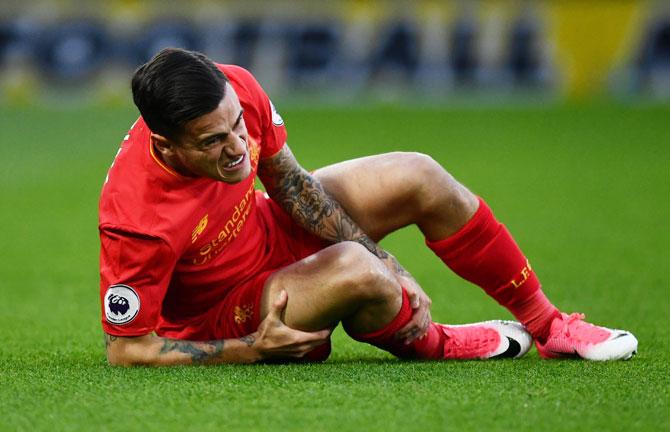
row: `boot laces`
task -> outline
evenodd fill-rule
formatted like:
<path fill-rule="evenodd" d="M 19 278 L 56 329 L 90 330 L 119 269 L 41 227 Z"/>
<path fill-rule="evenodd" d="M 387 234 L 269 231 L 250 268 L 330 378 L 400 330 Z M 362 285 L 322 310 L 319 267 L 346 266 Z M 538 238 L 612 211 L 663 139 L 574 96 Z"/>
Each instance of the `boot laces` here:
<path fill-rule="evenodd" d="M 573 313 L 563 318 L 563 325 L 561 333 L 567 337 L 571 337 L 570 327 L 573 326 L 576 334 L 578 332 L 578 328 L 583 326 L 585 324 L 583 321 L 585 318 L 585 314 L 581 313 Z"/>
<path fill-rule="evenodd" d="M 463 345 L 463 341 L 461 341 L 457 336 L 457 334 L 458 333 L 446 326 L 442 326 L 442 330 L 445 336 L 449 339 L 451 344 L 455 345 L 457 347 L 462 347 Z"/>

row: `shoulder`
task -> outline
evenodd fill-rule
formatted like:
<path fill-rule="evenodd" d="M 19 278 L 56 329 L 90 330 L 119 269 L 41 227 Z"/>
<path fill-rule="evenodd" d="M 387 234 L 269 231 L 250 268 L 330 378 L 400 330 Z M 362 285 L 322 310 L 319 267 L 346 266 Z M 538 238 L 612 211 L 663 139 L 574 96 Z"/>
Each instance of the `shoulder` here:
<path fill-rule="evenodd" d="M 146 189 L 143 173 L 145 172 L 144 151 L 148 149 L 150 132 L 148 128 L 140 117 L 132 126 L 123 139 L 105 179 L 100 196 L 100 217 L 101 221 L 111 218 L 121 218 L 120 212 L 124 204 L 129 202 L 133 205 L 142 198 L 142 189 Z"/>
<path fill-rule="evenodd" d="M 137 234 L 143 234 L 152 235 L 160 231 L 164 222 L 162 215 L 166 213 L 165 207 L 168 203 L 164 196 L 170 180 L 170 174 L 163 171 L 157 162 L 153 160 L 150 145 L 150 132 L 143 120 L 139 118 L 133 125 L 124 138 L 108 173 L 101 191 L 99 203 L 99 227 L 111 226 L 116 227 L 123 227 Z"/>
<path fill-rule="evenodd" d="M 226 76 L 231 83 L 231 85 L 236 85 L 241 86 L 248 90 L 252 91 L 262 89 L 258 82 L 251 72 L 241 66 L 229 64 L 217 64 L 217 66 Z"/>

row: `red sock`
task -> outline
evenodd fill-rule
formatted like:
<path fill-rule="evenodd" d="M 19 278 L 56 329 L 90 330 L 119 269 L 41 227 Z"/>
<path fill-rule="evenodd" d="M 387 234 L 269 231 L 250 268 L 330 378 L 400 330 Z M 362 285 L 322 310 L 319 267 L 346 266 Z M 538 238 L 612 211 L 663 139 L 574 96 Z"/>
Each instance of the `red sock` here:
<path fill-rule="evenodd" d="M 343 326 L 346 332 L 355 340 L 368 343 L 385 350 L 401 358 L 408 359 L 441 359 L 443 356 L 443 333 L 436 324 L 431 322 L 428 333 L 421 339 L 416 340 L 407 346 L 403 340 L 399 340 L 395 339 L 395 334 L 409 322 L 412 316 L 412 310 L 408 296 L 404 288 L 402 291 L 402 305 L 396 317 L 382 329 L 370 333 L 362 334 L 357 334 L 350 331 L 345 323 Z"/>
<path fill-rule="evenodd" d="M 559 315 L 558 309 L 550 303 L 542 291 L 540 283 L 534 271 L 507 229 L 495 217 L 484 201 L 480 198 L 478 212 L 457 232 L 444 240 L 432 241 L 426 240 L 426 244 L 439 256 L 448 267 L 461 277 L 483 288 L 485 292 L 506 308 L 525 325 L 531 334 L 542 343 L 547 338 L 552 319 Z"/>

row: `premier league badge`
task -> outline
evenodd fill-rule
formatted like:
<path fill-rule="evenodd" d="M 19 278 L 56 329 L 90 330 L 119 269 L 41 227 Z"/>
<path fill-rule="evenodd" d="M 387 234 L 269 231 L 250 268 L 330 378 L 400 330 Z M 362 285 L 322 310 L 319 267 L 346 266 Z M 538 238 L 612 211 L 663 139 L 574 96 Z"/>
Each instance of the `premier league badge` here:
<path fill-rule="evenodd" d="M 271 110 L 272 114 L 272 121 L 275 126 L 280 126 L 284 124 L 283 118 L 281 116 L 276 109 L 272 102 L 270 101 Z"/>
<path fill-rule="evenodd" d="M 140 302 L 139 297 L 135 291 L 127 285 L 117 284 L 109 287 L 103 299 L 106 319 L 110 324 L 120 325 L 130 323 L 137 315 L 140 308 Z"/>

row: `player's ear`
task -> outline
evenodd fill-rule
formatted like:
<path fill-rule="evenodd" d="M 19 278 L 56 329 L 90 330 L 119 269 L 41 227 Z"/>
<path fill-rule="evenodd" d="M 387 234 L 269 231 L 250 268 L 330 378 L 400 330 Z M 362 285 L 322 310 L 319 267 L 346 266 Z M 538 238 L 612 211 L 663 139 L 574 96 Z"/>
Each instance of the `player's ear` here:
<path fill-rule="evenodd" d="M 174 152 L 174 148 L 175 144 L 169 139 L 161 135 L 155 133 L 151 133 L 150 138 L 152 146 L 164 157 L 168 157 L 172 156 Z"/>

